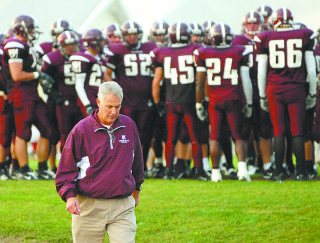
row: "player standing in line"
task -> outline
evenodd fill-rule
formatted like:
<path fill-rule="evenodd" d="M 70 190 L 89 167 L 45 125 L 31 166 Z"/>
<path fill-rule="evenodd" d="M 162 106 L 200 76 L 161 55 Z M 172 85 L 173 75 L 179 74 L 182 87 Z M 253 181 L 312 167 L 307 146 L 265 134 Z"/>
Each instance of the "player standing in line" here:
<path fill-rule="evenodd" d="M 103 53 L 105 42 L 102 32 L 98 29 L 94 28 L 85 32 L 83 36 L 83 45 L 86 50 L 75 53 L 71 55 L 70 59 L 72 66 L 72 70 L 76 76 L 75 88 L 80 102 L 79 104 L 85 116 L 89 116 L 92 111 L 97 108 L 96 99 L 99 87 L 104 81 L 106 77 L 105 76 L 106 73 L 105 60 L 101 55 Z"/>
<path fill-rule="evenodd" d="M 164 179 L 175 179 L 174 168 L 175 146 L 179 137 L 181 120 L 185 120 L 192 142 L 192 156 L 194 161 L 195 171 L 195 178 L 199 180 L 208 180 L 208 176 L 203 169 L 202 164 L 202 151 L 200 141 L 200 122 L 196 115 L 195 104 L 195 67 L 193 55 L 194 50 L 200 47 L 199 45 L 190 45 L 191 31 L 189 25 L 183 22 L 178 22 L 170 26 L 170 32 L 171 47 L 161 47 L 154 50 L 151 53 L 155 70 L 155 76 L 152 85 L 152 93 L 155 104 L 160 110 L 159 105 L 160 81 L 164 80 L 166 88 L 166 105 L 168 137 L 165 148 L 166 165 Z"/>
<path fill-rule="evenodd" d="M 271 161 L 272 149 L 273 128 L 272 125 L 269 112 L 262 110 L 260 106 L 259 93 L 257 81 L 257 62 L 256 51 L 254 47 L 255 44 L 253 38 L 262 31 L 263 17 L 258 11 L 251 11 L 244 16 L 243 22 L 242 27 L 243 25 L 244 34 L 235 36 L 232 42 L 232 45 L 244 45 L 252 52 L 249 57 L 250 77 L 252 83 L 253 93 L 253 113 L 252 118 L 247 120 L 245 124 L 244 131 L 245 140 L 249 140 L 247 158 L 248 156 L 248 169 L 250 174 L 261 172 L 261 173 L 265 179 L 269 179 L 272 175 L 273 169 Z M 253 159 L 249 159 L 251 156 Z"/>
<path fill-rule="evenodd" d="M 216 182 L 221 181 L 222 177 L 219 167 L 221 152 L 220 142 L 222 123 L 225 116 L 227 119 L 232 135 L 235 140 L 235 149 L 238 159 L 238 180 L 251 181 L 249 174 L 247 170 L 245 144 L 241 132 L 244 120 L 243 118 L 249 118 L 252 114 L 252 90 L 248 64 L 250 51 L 246 48 L 242 46 L 231 46 L 233 36 L 230 27 L 223 23 L 216 24 L 209 32 L 208 37 L 212 43 L 213 47 L 203 47 L 195 51 L 195 58 L 197 66 L 197 73 L 196 77 L 197 83 L 197 87 L 196 91 L 197 97 L 197 114 L 200 119 L 204 119 L 206 115 L 206 111 L 201 102 L 204 96 L 205 81 L 207 77 L 209 92 L 209 115 L 211 127 L 210 152 L 212 163 L 212 172 L 211 179 Z"/>
<path fill-rule="evenodd" d="M 62 151 L 68 135 L 72 129 L 84 116 L 78 103 L 78 97 L 75 88 L 76 79 L 75 78 L 75 74 L 72 69 L 70 58 L 71 55 L 79 51 L 79 42 L 78 35 L 72 31 L 63 31 L 57 39 L 58 46 L 56 50 L 47 54 L 43 58 L 42 71 L 51 76 L 55 81 L 57 90 L 61 95 L 61 100 L 57 106 L 55 112 L 56 112 L 61 140 L 60 138 L 61 145 L 60 147 Z"/>
<path fill-rule="evenodd" d="M 258 56 L 258 83 L 261 109 L 270 110 L 270 114 L 274 129 L 274 138 L 275 160 L 276 169 L 270 181 L 277 181 L 282 182 L 287 178 L 283 172 L 282 165 L 285 154 L 285 132 L 286 116 L 288 116 L 290 124 L 293 148 L 296 159 L 296 164 L 297 180 L 308 180 L 307 172 L 305 166 L 305 154 L 303 121 L 306 113 L 306 109 L 314 108 L 316 101 L 316 82 L 315 61 L 313 53 L 315 45 L 315 33 L 308 29 L 299 29 L 297 30 L 293 28 L 293 16 L 291 11 L 284 6 L 273 13 L 271 19 L 274 31 L 268 31 L 259 33 L 255 38 L 256 45 Z M 309 79 L 309 87 L 306 91 L 306 79 L 307 75 Z"/>

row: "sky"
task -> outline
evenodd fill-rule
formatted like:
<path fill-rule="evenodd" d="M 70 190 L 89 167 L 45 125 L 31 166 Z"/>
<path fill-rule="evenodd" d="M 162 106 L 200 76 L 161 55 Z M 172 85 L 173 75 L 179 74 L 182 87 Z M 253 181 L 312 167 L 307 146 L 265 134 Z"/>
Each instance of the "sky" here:
<path fill-rule="evenodd" d="M 13 18 L 21 14 L 29 14 L 36 18 L 43 33 L 42 40 L 50 38 L 50 26 L 53 21 L 59 18 L 63 18 L 69 20 L 76 30 L 89 28 L 88 21 L 92 21 L 92 13 L 98 13 L 114 15 L 121 13 L 126 13 L 127 17 L 138 22 L 142 27 L 146 36 L 152 24 L 155 20 L 162 19 L 167 20 L 170 25 L 178 21 L 183 21 L 189 23 L 195 21 L 201 23 L 209 19 L 219 22 L 224 22 L 229 24 L 234 34 L 240 33 L 242 20 L 243 16 L 252 10 L 256 10 L 261 4 L 267 4 L 276 10 L 284 6 L 290 9 L 293 13 L 295 22 L 300 22 L 304 23 L 311 29 L 315 31 L 320 27 L 320 0 L 271 0 L 267 1 L 253 0 L 240 1 L 236 0 L 158 0 L 58 0 L 34 0 L 30 1 L 20 0 L 0 0 L 0 28 L 0 32 L 9 27 Z M 102 28 L 110 24 L 109 19 L 100 19 L 92 22 L 98 28 Z M 115 1 L 121 1 L 122 11 L 113 10 L 108 12 L 114 5 Z M 100 11 L 101 6 L 106 6 L 106 10 Z"/>

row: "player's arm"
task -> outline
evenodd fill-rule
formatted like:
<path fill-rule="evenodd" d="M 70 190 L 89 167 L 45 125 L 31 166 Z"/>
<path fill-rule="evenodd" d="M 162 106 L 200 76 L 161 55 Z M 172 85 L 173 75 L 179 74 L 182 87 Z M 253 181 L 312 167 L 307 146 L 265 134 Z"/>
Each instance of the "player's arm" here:
<path fill-rule="evenodd" d="M 314 56 L 313 51 L 305 51 L 305 59 L 306 67 L 308 75 L 309 85 L 309 93 L 312 97 L 313 96 L 316 94 L 317 79 L 316 70 L 316 62 Z"/>
<path fill-rule="evenodd" d="M 27 81 L 33 80 L 39 78 L 39 73 L 37 72 L 27 72 L 23 71 L 23 63 L 21 59 L 21 62 L 9 62 L 9 67 L 12 79 L 14 82 Z"/>
<path fill-rule="evenodd" d="M 240 75 L 242 80 L 242 84 L 243 86 L 244 92 L 246 99 L 248 105 L 252 105 L 252 83 L 250 77 L 249 70 L 249 66 L 241 66 L 240 69 Z"/>
<path fill-rule="evenodd" d="M 266 89 L 267 75 L 268 57 L 266 54 L 259 54 L 258 56 L 257 54 L 258 66 L 258 71 L 257 78 L 258 82 L 259 96 L 262 98 L 266 97 Z"/>
<path fill-rule="evenodd" d="M 163 69 L 160 67 L 156 67 L 154 73 L 154 77 L 152 83 L 152 91 L 153 99 L 155 104 L 159 103 L 160 99 L 160 82 L 162 81 L 163 77 Z"/>
<path fill-rule="evenodd" d="M 203 100 L 205 96 L 205 86 L 206 76 L 206 72 L 202 71 L 198 71 L 198 69 L 197 68 L 196 77 L 196 101 L 197 103 L 201 103 Z"/>
<path fill-rule="evenodd" d="M 111 76 L 113 72 L 113 70 L 107 67 L 106 68 L 106 73 L 104 77 L 104 80 L 107 81 L 113 81 L 113 78 L 112 80 Z"/>

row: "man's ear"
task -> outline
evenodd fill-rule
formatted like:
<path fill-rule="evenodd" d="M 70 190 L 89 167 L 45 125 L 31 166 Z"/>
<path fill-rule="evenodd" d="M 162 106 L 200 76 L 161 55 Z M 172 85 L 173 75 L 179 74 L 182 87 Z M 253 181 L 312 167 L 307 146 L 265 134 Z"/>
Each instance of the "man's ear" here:
<path fill-rule="evenodd" d="M 98 98 L 97 97 L 96 102 L 98 107 L 100 107 L 100 99 Z"/>

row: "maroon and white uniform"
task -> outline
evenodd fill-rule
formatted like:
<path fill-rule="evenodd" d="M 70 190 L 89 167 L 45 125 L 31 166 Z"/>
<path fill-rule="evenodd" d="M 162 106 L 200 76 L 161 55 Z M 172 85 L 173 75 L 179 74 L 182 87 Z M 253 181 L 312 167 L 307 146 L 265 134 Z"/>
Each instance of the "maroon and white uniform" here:
<path fill-rule="evenodd" d="M 287 111 L 290 117 L 291 131 L 292 136 L 303 135 L 303 120 L 305 116 L 306 104 L 306 83 L 307 71 L 305 57 L 305 51 L 313 51 L 315 44 L 315 35 L 310 29 L 302 29 L 296 30 L 288 28 L 281 31 L 267 31 L 259 33 L 255 38 L 257 53 L 262 58 L 267 58 L 267 70 L 259 70 L 263 75 L 267 75 L 265 84 L 265 78 L 261 78 L 262 84 L 259 80 L 259 91 L 261 98 L 267 95 L 271 117 L 274 129 L 274 136 L 281 136 L 285 134 L 285 118 Z"/>
<path fill-rule="evenodd" d="M 38 95 L 38 80 L 23 81 L 13 82 L 9 68 L 9 63 L 14 62 L 23 62 L 23 71 L 30 72 L 36 71 L 37 61 L 35 51 L 25 42 L 12 37 L 4 42 L 4 49 L 3 66 L 8 89 L 9 103 L 13 103 L 16 129 L 16 135 L 26 141 L 29 141 L 31 137 L 31 125 L 34 124 L 39 129 L 41 136 L 51 141 L 53 134 L 53 130 L 48 117 L 48 108 L 47 106 Z"/>
<path fill-rule="evenodd" d="M 150 51 L 156 48 L 156 44 L 152 42 L 148 42 L 144 43 L 139 43 L 136 48 L 130 48 L 125 44 L 110 44 L 108 47 L 110 53 L 109 54 L 106 66 L 111 69 L 115 75 L 115 81 L 119 83 L 123 90 L 123 100 L 120 113 L 130 117 L 134 120 L 137 125 L 139 134 L 143 148 L 144 158 L 146 162 L 148 152 L 153 134 L 155 115 L 153 106 L 152 91 L 153 70 L 151 68 L 151 62 Z"/>
<path fill-rule="evenodd" d="M 9 104 L 7 99 L 3 98 L 6 96 L 7 92 L 4 71 L 2 67 L 3 48 L 1 45 L 0 50 L 0 144 L 5 148 L 9 148 L 11 143 L 12 138 L 15 130 L 14 119 L 12 104 Z"/>
<path fill-rule="evenodd" d="M 195 93 L 195 66 L 193 54 L 194 51 L 202 45 L 174 44 L 170 47 L 161 47 L 156 49 L 151 52 L 151 56 L 153 59 L 153 66 L 162 68 L 163 72 L 163 81 L 165 82 L 166 92 L 166 104 L 167 122 L 168 136 L 165 148 L 166 166 L 168 167 L 172 166 L 175 154 L 175 144 L 176 144 L 180 134 L 180 127 L 182 119 L 184 119 L 188 128 L 192 142 L 192 154 L 196 168 L 202 166 L 202 157 L 201 142 L 200 121 L 197 117 L 195 107 L 196 100 Z"/>
<path fill-rule="evenodd" d="M 104 77 L 106 72 L 105 61 L 102 57 L 98 55 L 94 56 L 87 51 L 83 52 L 78 52 L 74 54 L 70 57 L 73 72 L 76 74 L 76 82 L 75 86 L 77 94 L 81 102 L 84 107 L 90 105 L 93 107 L 97 108 L 96 102 L 98 90 L 101 83 L 104 82 Z"/>
<path fill-rule="evenodd" d="M 61 147 L 63 148 L 68 135 L 72 129 L 84 116 L 78 103 L 78 98 L 77 93 L 75 89 L 75 74 L 72 70 L 71 61 L 65 57 L 61 54 L 60 49 L 46 54 L 43 58 L 42 71 L 48 74 L 55 80 L 55 84 L 57 89 L 61 94 L 63 98 L 63 104 L 56 107 L 56 111 L 61 139 Z"/>
<path fill-rule="evenodd" d="M 226 117 L 234 139 L 239 140 L 243 140 L 241 133 L 244 119 L 243 118 L 242 109 L 247 102 L 241 78 L 241 67 L 248 67 L 248 63 L 250 51 L 245 46 L 227 46 L 223 47 L 203 47 L 198 49 L 195 53 L 195 58 L 198 72 L 206 72 L 207 76 L 209 93 L 209 115 L 211 127 L 211 140 L 220 140 L 222 127 L 223 117 Z M 250 98 L 248 102 L 251 102 Z"/>
<path fill-rule="evenodd" d="M 273 137 L 273 128 L 269 112 L 262 110 L 260 106 L 260 100 L 258 87 L 257 80 L 257 52 L 255 48 L 255 44 L 253 40 L 248 37 L 244 34 L 240 35 L 236 35 L 232 41 L 232 45 L 241 45 L 246 47 L 251 52 L 249 55 L 249 71 L 250 77 L 252 84 L 252 93 L 253 111 L 252 118 L 250 118 L 251 121 L 246 122 L 244 126 L 243 133 L 244 137 L 247 138 L 250 136 L 251 130 L 251 125 L 253 130 L 253 135 L 256 141 L 260 137 L 265 139 L 269 139 Z"/>
<path fill-rule="evenodd" d="M 53 47 L 53 42 L 42 42 L 44 43 L 40 43 L 40 44 L 35 46 L 36 54 L 37 52 L 37 57 L 38 59 L 42 59 L 43 56 L 48 53 L 53 51 L 54 50 Z"/>

